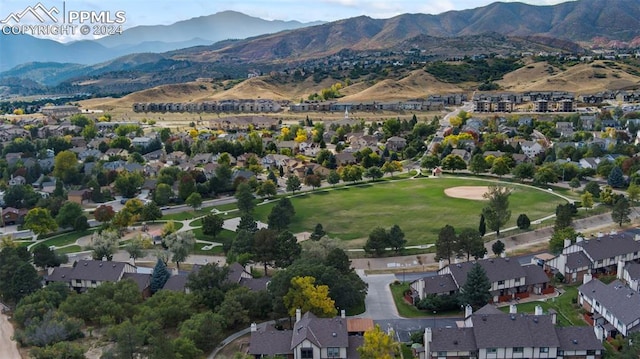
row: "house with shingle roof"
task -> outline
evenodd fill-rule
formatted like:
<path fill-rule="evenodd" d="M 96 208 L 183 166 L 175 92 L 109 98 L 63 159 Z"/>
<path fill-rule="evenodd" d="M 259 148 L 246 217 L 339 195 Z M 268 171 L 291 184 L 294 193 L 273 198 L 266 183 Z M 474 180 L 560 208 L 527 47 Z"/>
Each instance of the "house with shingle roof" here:
<path fill-rule="evenodd" d="M 556 327 L 556 313 L 543 314 L 542 307 L 537 306 L 534 314 L 518 313 L 515 305 L 510 306 L 510 313 L 503 313 L 492 305 L 487 305 L 473 314 L 470 305 L 465 308 L 465 320 L 456 327 L 436 328 L 426 327 L 424 335 L 424 347 L 418 350 L 420 359 L 431 359 L 447 357 L 469 357 L 481 359 L 494 358 L 551 358 L 594 359 L 603 357 L 604 349 L 593 330 L 587 327 Z"/>
<path fill-rule="evenodd" d="M 70 288 L 78 291 L 82 291 L 90 288 L 94 288 L 105 282 L 117 282 L 123 279 L 125 273 L 136 273 L 136 267 L 126 262 L 103 261 L 95 260 L 81 260 L 75 262 L 72 267 L 62 267 L 50 268 L 45 279 L 46 284 L 53 282 L 62 282 L 68 284 Z"/>
<path fill-rule="evenodd" d="M 590 275 L 586 275 L 583 280 L 584 283 L 578 288 L 578 301 L 580 305 L 592 315 L 593 324 L 597 331 L 601 331 L 602 338 L 609 337 L 614 337 L 618 334 L 625 336 L 640 330 L 640 293 L 632 289 L 619 280 L 606 284 L 596 279 L 592 279 Z"/>
<path fill-rule="evenodd" d="M 545 267 L 550 271 L 563 274 L 565 281 L 570 283 L 582 281 L 584 274 L 592 274 L 596 275 L 601 274 L 614 273 L 618 271 L 618 262 L 626 263 L 640 259 L 640 234 L 630 231 L 618 233 L 614 231 L 607 234 L 598 233 L 595 237 L 588 238 L 578 237 L 575 244 L 565 240 L 563 251 L 555 257 L 546 262 Z"/>
<path fill-rule="evenodd" d="M 440 269 L 435 277 L 429 277 L 421 278 L 411 283 L 414 298 L 422 299 L 431 294 L 441 295 L 454 293 L 462 288 L 466 282 L 468 273 L 477 262 L 483 268 L 491 284 L 492 302 L 506 301 L 511 299 L 528 297 L 531 293 L 540 294 L 553 289 L 548 284 L 549 280 L 542 268 L 534 264 L 522 265 L 516 260 L 508 258 L 490 258 L 481 260 L 451 264 Z"/>
<path fill-rule="evenodd" d="M 346 317 L 343 310 L 341 316 L 332 318 L 319 318 L 309 311 L 302 316 L 299 308 L 296 312 L 296 321 L 292 330 L 277 331 L 273 326 L 266 326 L 259 329 L 255 323 L 251 325 L 251 338 L 248 353 L 258 358 L 278 355 L 287 358 L 299 359 L 308 358 L 351 358 L 358 359 L 359 355 L 355 349 L 362 345 L 361 337 L 349 336 Z"/>

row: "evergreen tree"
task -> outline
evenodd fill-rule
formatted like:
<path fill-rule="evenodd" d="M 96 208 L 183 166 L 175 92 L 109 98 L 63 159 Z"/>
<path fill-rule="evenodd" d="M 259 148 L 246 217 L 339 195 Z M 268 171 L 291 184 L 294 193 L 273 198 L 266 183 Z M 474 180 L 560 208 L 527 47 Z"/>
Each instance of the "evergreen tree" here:
<path fill-rule="evenodd" d="M 250 187 L 245 181 L 238 186 L 236 190 L 235 197 L 237 200 L 237 206 L 240 212 L 244 214 L 251 214 L 256 205 L 255 200 Z"/>
<path fill-rule="evenodd" d="M 615 166 L 611 171 L 609 175 L 607 180 L 607 184 L 614 188 L 621 188 L 625 186 L 625 181 L 621 167 Z"/>
<path fill-rule="evenodd" d="M 499 240 L 498 240 L 492 244 L 492 252 L 497 256 L 501 255 L 504 251 L 505 250 L 505 246 L 503 242 Z"/>
<path fill-rule="evenodd" d="M 396 224 L 391 227 L 388 233 L 388 238 L 389 246 L 394 249 L 395 252 L 398 253 L 405 247 L 407 241 L 405 238 L 405 234 L 397 224 Z"/>
<path fill-rule="evenodd" d="M 629 215 L 631 214 L 631 210 L 629 202 L 623 195 L 614 203 L 612 210 L 611 215 L 612 220 L 622 226 L 623 223 L 627 223 L 631 221 Z"/>
<path fill-rule="evenodd" d="M 441 229 L 439 233 L 438 238 L 435 244 L 436 248 L 436 260 L 446 259 L 448 262 L 448 264 L 451 264 L 451 256 L 455 254 L 457 247 L 457 238 L 454 227 L 447 225 Z"/>
<path fill-rule="evenodd" d="M 152 274 L 150 286 L 151 292 L 154 293 L 163 288 L 168 279 L 169 279 L 170 275 L 169 271 L 168 271 L 165 263 L 159 258 L 158 258 Z"/>
<path fill-rule="evenodd" d="M 326 235 L 326 232 L 325 232 L 321 223 L 317 223 L 312 234 L 310 235 L 310 239 L 314 241 L 318 241 L 319 240 Z"/>
<path fill-rule="evenodd" d="M 481 237 L 485 235 L 486 233 L 486 224 L 484 214 L 481 214 L 480 217 L 479 229 L 478 230 L 480 234 Z"/>
<path fill-rule="evenodd" d="M 496 231 L 496 234 L 499 238 L 500 232 L 500 228 L 508 222 L 511 216 L 511 210 L 509 210 L 509 197 L 512 191 L 512 190 L 506 187 L 491 185 L 489 188 L 488 192 L 482 196 L 489 201 L 488 202 L 487 206 L 481 211 L 484 216 L 490 229 Z"/>
<path fill-rule="evenodd" d="M 519 229 L 527 230 L 530 226 L 530 220 L 526 214 L 520 214 L 517 219 L 517 225 Z"/>
<path fill-rule="evenodd" d="M 460 298 L 461 304 L 470 305 L 475 311 L 488 303 L 491 298 L 490 290 L 491 284 L 487 276 L 485 271 L 479 263 L 475 263 L 467 275 L 466 281 L 464 285 L 461 289 L 461 294 Z"/>

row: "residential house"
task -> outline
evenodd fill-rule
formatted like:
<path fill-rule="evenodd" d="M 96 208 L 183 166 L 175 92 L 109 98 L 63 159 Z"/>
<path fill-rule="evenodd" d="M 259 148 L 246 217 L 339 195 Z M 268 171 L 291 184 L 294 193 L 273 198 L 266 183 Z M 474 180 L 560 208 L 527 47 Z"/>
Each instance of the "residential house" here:
<path fill-rule="evenodd" d="M 590 275 L 586 275 L 583 280 L 583 284 L 578 289 L 578 302 L 585 310 L 591 314 L 591 321 L 596 329 L 596 333 L 600 332 L 601 338 L 610 337 L 614 337 L 618 334 L 626 336 L 640 329 L 640 293 L 632 289 L 619 280 L 615 280 L 609 284 L 606 284 L 597 279 L 592 279 Z"/>
<path fill-rule="evenodd" d="M 254 291 L 266 290 L 268 285 L 271 281 L 271 277 L 265 276 L 258 278 L 254 278 L 251 272 L 240 264 L 236 262 L 228 266 L 229 271 L 227 277 L 227 282 L 240 285 Z"/>
<path fill-rule="evenodd" d="M 451 264 L 443 267 L 437 273 L 439 277 L 435 279 L 420 278 L 410 284 L 415 299 L 422 299 L 431 294 L 449 294 L 454 291 L 452 281 L 455 285 L 455 290 L 459 291 L 466 282 L 468 273 L 476 262 L 483 268 L 491 284 L 492 302 L 499 302 L 506 301 L 517 298 L 527 298 L 531 293 L 538 294 L 544 294 L 553 292 L 554 288 L 548 285 L 549 280 L 542 267 L 532 264 L 520 265 L 518 261 L 507 258 L 494 258 Z"/>
<path fill-rule="evenodd" d="M 520 144 L 523 154 L 527 155 L 530 159 L 535 157 L 544 151 L 544 147 L 539 143 L 535 141 L 522 141 Z"/>
<path fill-rule="evenodd" d="M 92 189 L 83 189 L 79 190 L 70 190 L 68 193 L 68 201 L 76 203 L 81 205 L 86 202 L 90 200 L 92 196 Z"/>
<path fill-rule="evenodd" d="M 2 225 L 9 225 L 22 224 L 26 215 L 28 211 L 27 209 L 19 209 L 10 207 L 3 208 L 5 209 L 0 208 L 0 212 L 2 216 Z"/>
<path fill-rule="evenodd" d="M 46 285 L 53 282 L 62 282 L 67 284 L 72 289 L 79 291 L 83 291 L 89 288 L 94 288 L 105 282 L 117 282 L 123 279 L 125 273 L 136 273 L 136 267 L 128 263 L 123 262 L 92 260 L 81 260 L 74 263 L 72 267 L 60 267 L 50 268 L 45 278 Z"/>
<path fill-rule="evenodd" d="M 147 147 L 156 139 L 148 137 L 144 136 L 146 137 L 134 137 L 131 141 L 131 145 L 135 147 L 139 147 L 143 149 L 147 148 Z"/>
<path fill-rule="evenodd" d="M 406 139 L 397 136 L 393 136 L 389 138 L 388 138 L 386 142 L 386 147 L 391 151 L 400 151 L 406 147 L 407 143 Z"/>
<path fill-rule="evenodd" d="M 619 279 L 621 279 L 632 289 L 636 291 L 640 291 L 640 263 L 633 262 L 629 262 L 624 265 L 622 271 L 618 271 L 617 275 Z"/>
<path fill-rule="evenodd" d="M 338 166 L 348 165 L 350 164 L 354 164 L 356 163 L 356 159 L 353 153 L 344 151 L 339 153 L 335 154 L 336 162 Z"/>
<path fill-rule="evenodd" d="M 297 359 L 346 358 L 358 359 L 359 355 L 356 349 L 363 344 L 362 336 L 349 335 L 347 321 L 343 310 L 340 317 L 330 318 L 319 318 L 310 312 L 301 315 L 300 309 L 296 311 L 296 321 L 292 330 L 277 331 L 273 326 L 258 327 L 255 323 L 251 325 L 251 336 L 248 353 L 256 358 L 279 356 L 286 358 Z"/>
<path fill-rule="evenodd" d="M 620 262 L 625 263 L 640 259 L 640 235 L 630 231 L 620 233 L 612 232 L 607 235 L 600 233 L 596 237 L 586 238 L 578 237 L 575 244 L 565 240 L 563 251 L 544 265 L 548 271 L 561 273 L 564 277 L 566 282 L 572 283 L 581 281 L 584 276 L 588 274 L 597 276 L 605 274 L 616 273 Z"/>
<path fill-rule="evenodd" d="M 457 155 L 463 159 L 468 166 L 470 159 L 471 161 L 471 153 L 465 149 L 453 149 L 451 152 L 452 155 Z"/>
<path fill-rule="evenodd" d="M 261 159 L 262 166 L 265 168 L 270 169 L 276 169 L 280 167 L 285 167 L 287 162 L 290 158 L 289 156 L 277 154 L 268 154 Z"/>
<path fill-rule="evenodd" d="M 510 306 L 510 313 L 504 313 L 490 304 L 473 313 L 470 306 L 465 307 L 465 320 L 456 327 L 437 328 L 427 327 L 424 333 L 424 347 L 418 350 L 419 359 L 456 358 L 474 358 L 481 359 L 504 358 L 560 358 L 583 359 L 600 359 L 604 353 L 604 349 L 593 330 L 588 327 L 556 327 L 556 313 L 544 314 L 540 306 L 536 306 L 534 315 L 518 313 L 515 305 Z"/>
<path fill-rule="evenodd" d="M 26 180 L 25 177 L 21 176 L 14 176 L 12 175 L 8 183 L 9 186 L 25 185 L 26 184 Z"/>

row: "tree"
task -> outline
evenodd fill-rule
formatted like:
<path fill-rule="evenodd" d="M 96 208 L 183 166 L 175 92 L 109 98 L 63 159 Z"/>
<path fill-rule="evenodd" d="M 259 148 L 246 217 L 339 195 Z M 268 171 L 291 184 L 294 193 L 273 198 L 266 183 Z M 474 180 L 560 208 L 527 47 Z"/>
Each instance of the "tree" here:
<path fill-rule="evenodd" d="M 155 191 L 153 195 L 153 199 L 155 203 L 159 206 L 164 206 L 169 204 L 170 200 L 173 195 L 173 191 L 170 185 L 165 183 L 158 183 Z"/>
<path fill-rule="evenodd" d="M 251 187 L 246 183 L 244 182 L 237 186 L 235 197 L 237 200 L 237 206 L 240 212 L 244 214 L 251 214 L 256 205 L 254 196 L 251 192 Z"/>
<path fill-rule="evenodd" d="M 453 154 L 448 154 L 442 161 L 442 168 L 446 170 L 450 170 L 454 172 L 457 170 L 462 170 L 467 168 L 465 161 L 459 155 Z"/>
<path fill-rule="evenodd" d="M 265 274 L 267 273 L 268 265 L 276 258 L 276 247 L 278 232 L 272 229 L 263 229 L 256 231 L 253 240 L 253 248 L 252 252 L 256 261 L 263 262 Z"/>
<path fill-rule="evenodd" d="M 335 186 L 335 184 L 339 183 L 340 179 L 340 175 L 334 170 L 332 170 L 329 173 L 328 177 L 327 175 L 327 181 L 330 185 Z"/>
<path fill-rule="evenodd" d="M 566 204 L 561 204 L 557 205 L 556 210 L 556 217 L 555 222 L 554 229 L 562 229 L 571 226 L 575 207 L 572 204 L 568 203 Z"/>
<path fill-rule="evenodd" d="M 81 206 L 74 202 L 66 202 L 59 210 L 57 215 L 55 219 L 59 227 L 63 228 L 68 227 L 73 227 L 75 221 L 79 216 L 83 215 L 83 211 Z"/>
<path fill-rule="evenodd" d="M 565 246 L 564 243 L 565 240 L 569 240 L 571 242 L 575 242 L 578 235 L 576 231 L 571 227 L 566 227 L 566 228 L 555 230 L 550 239 L 549 244 L 549 249 L 552 253 L 557 254 L 561 252 Z"/>
<path fill-rule="evenodd" d="M 384 228 L 378 227 L 370 232 L 368 239 L 364 247 L 365 252 L 377 256 L 381 256 L 385 252 L 386 248 L 389 243 L 388 233 Z"/>
<path fill-rule="evenodd" d="M 473 155 L 469 164 L 469 169 L 472 173 L 477 174 L 485 172 L 487 168 L 487 164 L 485 159 L 483 155 L 479 153 L 474 155 Z"/>
<path fill-rule="evenodd" d="M 132 239 L 125 245 L 124 250 L 129 254 L 129 258 L 133 259 L 134 266 L 136 259 L 141 257 L 144 255 L 143 248 L 144 246 L 142 238 L 140 234 Z"/>
<path fill-rule="evenodd" d="M 512 172 L 514 178 L 522 182 L 526 179 L 533 179 L 535 174 L 535 165 L 532 163 L 524 162 L 515 166 Z"/>
<path fill-rule="evenodd" d="M 292 194 L 296 193 L 294 192 L 301 189 L 301 184 L 300 180 L 297 176 L 293 175 L 289 175 L 287 178 L 286 185 L 286 190 L 292 192 Z"/>
<path fill-rule="evenodd" d="M 178 185 L 178 196 L 181 200 L 185 201 L 191 194 L 196 193 L 196 184 L 194 179 L 190 173 L 184 173 L 180 178 Z"/>
<path fill-rule="evenodd" d="M 78 167 L 78 161 L 75 153 L 69 150 L 65 150 L 60 152 L 55 156 L 54 161 L 54 166 L 53 175 L 61 180 L 66 184 L 73 183 L 77 183 L 78 175 L 79 174 Z"/>
<path fill-rule="evenodd" d="M 505 250 L 505 244 L 500 240 L 496 240 L 492 245 L 492 252 L 495 254 L 493 255 L 500 256 Z"/>
<path fill-rule="evenodd" d="M 558 179 L 558 175 L 555 169 L 551 166 L 546 165 L 538 168 L 533 178 L 535 183 L 539 184 L 544 185 L 548 183 L 555 183 Z"/>
<path fill-rule="evenodd" d="M 381 169 L 384 173 L 388 173 L 393 177 L 394 172 L 398 172 L 402 171 L 402 165 L 400 161 L 388 161 L 383 164 L 383 165 Z"/>
<path fill-rule="evenodd" d="M 581 200 L 582 206 L 588 210 L 592 208 L 594 204 L 593 196 L 590 192 L 586 192 L 581 195 Z"/>
<path fill-rule="evenodd" d="M 588 192 L 592 194 L 593 198 L 599 198 L 601 190 L 599 185 L 596 181 L 591 181 L 586 184 L 584 188 L 584 192 Z"/>
<path fill-rule="evenodd" d="M 322 224 L 319 223 L 318 222 L 314 228 L 314 231 L 311 233 L 310 238 L 311 240 L 316 241 L 320 240 L 320 239 L 326 235 L 326 233 L 323 228 Z"/>
<path fill-rule="evenodd" d="M 260 196 L 264 196 L 270 198 L 276 195 L 277 193 L 277 189 L 276 182 L 269 179 L 267 180 L 262 182 L 262 184 L 258 187 L 257 194 Z"/>
<path fill-rule="evenodd" d="M 438 156 L 432 155 L 426 155 L 422 160 L 420 164 L 422 168 L 430 169 L 434 169 L 440 165 L 440 160 Z"/>
<path fill-rule="evenodd" d="M 67 259 L 60 256 L 56 255 L 56 253 L 46 245 L 41 243 L 36 246 L 33 250 L 33 261 L 34 265 L 41 268 L 56 267 L 63 263 L 63 259 Z"/>
<path fill-rule="evenodd" d="M 469 228 L 464 228 L 460 233 L 457 238 L 457 247 L 456 252 L 460 255 L 465 255 L 468 262 L 472 256 L 477 259 L 483 257 L 487 252 L 483 242 L 482 238 L 476 230 Z"/>
<path fill-rule="evenodd" d="M 508 159 L 504 156 L 502 156 L 495 159 L 491 168 L 491 173 L 495 174 L 501 177 L 506 174 L 510 173 L 511 169 L 510 170 Z"/>
<path fill-rule="evenodd" d="M 208 352 L 214 349 L 224 338 L 223 334 L 226 326 L 226 322 L 224 316 L 219 314 L 215 314 L 210 311 L 198 313 L 180 324 L 179 329 L 180 337 L 190 339 L 198 349 L 204 352 Z M 226 312 L 226 315 L 232 315 L 234 312 Z"/>
<path fill-rule="evenodd" d="M 608 175 L 607 182 L 608 185 L 614 188 L 621 188 L 625 186 L 625 181 L 622 169 L 620 167 L 616 166 L 615 166 Z"/>
<path fill-rule="evenodd" d="M 398 254 L 405 246 L 407 241 L 405 238 L 405 234 L 397 224 L 394 224 L 390 229 L 388 233 L 388 245 Z"/>
<path fill-rule="evenodd" d="M 114 211 L 112 206 L 106 205 L 99 205 L 94 212 L 94 217 L 97 221 L 102 222 L 109 222 L 115 215 L 115 211 Z"/>
<path fill-rule="evenodd" d="M 178 269 L 180 268 L 179 265 L 182 262 L 187 258 L 191 250 L 193 250 L 196 241 L 195 236 L 192 231 L 185 231 L 183 232 L 175 232 L 167 236 L 163 240 L 163 242 L 168 249 L 172 254 L 171 260 L 175 262 Z"/>
<path fill-rule="evenodd" d="M 627 189 L 627 195 L 631 203 L 631 204 L 635 204 L 640 198 L 640 188 L 639 184 L 631 183 Z"/>
<path fill-rule="evenodd" d="M 517 222 L 516 222 L 519 229 L 521 229 L 525 230 L 530 228 L 530 220 L 526 214 L 520 214 L 517 219 Z"/>
<path fill-rule="evenodd" d="M 194 209 L 194 210 L 198 208 L 202 205 L 203 199 L 202 201 L 202 196 L 197 192 L 192 192 L 187 198 L 185 202 L 188 205 Z"/>
<path fill-rule="evenodd" d="M 581 184 L 579 179 L 577 178 L 579 177 L 574 177 L 569 181 L 569 185 L 573 192 L 576 188 L 579 188 Z"/>
<path fill-rule="evenodd" d="M 141 211 L 140 216 L 140 220 L 145 221 L 150 221 L 152 222 L 158 219 L 162 218 L 162 211 L 155 202 L 148 202 L 148 203 L 144 205 Z"/>
<path fill-rule="evenodd" d="M 76 343 L 62 341 L 42 348 L 38 347 L 32 348 L 29 353 L 34 359 L 55 359 L 59 358 L 72 359 L 85 359 L 85 349 L 81 345 Z"/>
<path fill-rule="evenodd" d="M 111 222 L 114 227 L 121 231 L 126 228 L 133 224 L 136 218 L 130 211 L 123 209 L 116 213 Z"/>
<path fill-rule="evenodd" d="M 132 359 L 137 358 L 143 353 L 144 333 L 140 328 L 136 326 L 128 319 L 123 322 L 123 323 L 111 328 L 110 332 L 116 343 L 116 352 L 119 358 L 130 358 Z"/>
<path fill-rule="evenodd" d="M 466 305 L 470 305 L 475 311 L 488 303 L 491 298 L 490 288 L 491 290 L 491 283 L 488 278 L 485 271 L 479 263 L 475 263 L 467 275 L 466 281 L 461 290 L 461 295 L 460 302 Z"/>
<path fill-rule="evenodd" d="M 297 239 L 291 232 L 287 231 L 282 231 L 276 238 L 276 246 L 275 251 L 274 262 L 275 266 L 281 268 L 285 268 L 291 265 L 295 260 L 299 258 L 302 250 L 300 245 L 297 241 Z"/>
<path fill-rule="evenodd" d="M 114 230 L 105 230 L 100 233 L 94 232 L 91 238 L 91 247 L 93 251 L 92 256 L 94 260 L 101 260 L 105 258 L 109 261 L 111 261 L 118 248 L 118 244 L 120 237 L 118 232 Z"/>
<path fill-rule="evenodd" d="M 221 304 L 224 299 L 224 294 L 227 289 L 229 268 L 227 267 L 221 267 L 216 263 L 211 263 L 201 266 L 199 271 L 191 273 L 188 278 L 187 286 L 193 294 L 195 294 L 201 304 L 206 305 L 210 310 L 214 310 Z"/>
<path fill-rule="evenodd" d="M 379 324 L 377 324 L 372 328 L 368 329 L 364 334 L 363 344 L 357 350 L 361 359 L 391 359 L 399 357 L 401 352 L 399 343 L 394 340 L 394 335 L 393 331 L 386 333 L 380 328 Z"/>
<path fill-rule="evenodd" d="M 150 287 L 152 294 L 163 288 L 170 276 L 170 272 L 167 269 L 165 262 L 158 258 L 155 266 L 153 270 L 150 282 Z"/>
<path fill-rule="evenodd" d="M 224 219 L 217 215 L 211 215 L 211 214 L 202 218 L 202 230 L 205 235 L 209 235 L 215 238 L 218 234 L 222 231 L 224 223 Z"/>
<path fill-rule="evenodd" d="M 448 264 L 451 264 L 451 258 L 455 253 L 458 246 L 457 243 L 457 238 L 454 227 L 450 225 L 445 225 L 440 231 L 438 237 L 435 244 L 436 248 L 436 252 L 435 259 L 438 260 L 446 259 L 448 262 Z"/>
<path fill-rule="evenodd" d="M 319 317 L 332 317 L 336 315 L 337 311 L 335 307 L 335 301 L 329 297 L 329 287 L 326 285 L 315 285 L 316 278 L 309 276 L 302 277 L 293 277 L 291 280 L 291 286 L 283 299 L 286 307 L 290 316 L 294 316 L 298 308 L 302 313 L 311 312 Z"/>
<path fill-rule="evenodd" d="M 133 198 L 136 194 L 144 182 L 144 178 L 140 173 L 136 172 L 120 172 L 116 178 L 114 183 L 114 187 L 118 193 L 120 193 L 122 197 L 127 198 Z"/>
<path fill-rule="evenodd" d="M 483 237 L 486 233 L 486 224 L 484 214 L 480 214 L 480 219 L 478 231 L 479 232 L 481 237 Z"/>
<path fill-rule="evenodd" d="M 383 172 L 382 171 L 379 167 L 375 166 L 370 166 L 365 172 L 365 177 L 371 178 L 372 182 L 382 177 L 383 176 Z"/>
<path fill-rule="evenodd" d="M 88 219 L 85 215 L 81 215 L 75 219 L 73 226 L 73 230 L 81 232 L 87 230 L 89 227 Z"/>
<path fill-rule="evenodd" d="M 631 220 L 629 216 L 631 214 L 631 210 L 629 202 L 624 196 L 621 196 L 614 204 L 612 208 L 611 217 L 614 222 L 619 224 L 620 228 L 623 223 L 629 223 Z"/>
<path fill-rule="evenodd" d="M 304 181 L 305 185 L 309 186 L 315 189 L 321 186 L 321 177 L 315 174 L 311 174 L 306 176 L 305 175 Z"/>
<path fill-rule="evenodd" d="M 488 200 L 487 206 L 483 208 L 482 212 L 487 222 L 488 226 L 491 230 L 496 231 L 498 237 L 500 233 L 500 228 L 508 222 L 511 216 L 511 211 L 508 209 L 509 205 L 509 197 L 512 191 L 511 189 L 497 185 L 492 185 L 488 187 L 488 191 L 482 197 Z"/>
<path fill-rule="evenodd" d="M 53 219 L 49 210 L 44 208 L 37 208 L 37 207 L 28 211 L 25 217 L 24 222 L 24 228 L 32 230 L 36 235 L 46 234 L 54 231 L 58 229 L 58 226 L 55 220 Z"/>

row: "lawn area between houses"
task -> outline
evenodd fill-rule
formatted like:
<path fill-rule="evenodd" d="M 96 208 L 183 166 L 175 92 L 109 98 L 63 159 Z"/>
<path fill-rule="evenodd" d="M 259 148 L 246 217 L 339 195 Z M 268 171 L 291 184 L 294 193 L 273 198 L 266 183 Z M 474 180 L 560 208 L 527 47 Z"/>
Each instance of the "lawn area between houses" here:
<path fill-rule="evenodd" d="M 415 318 L 434 317 L 432 313 L 428 311 L 422 311 L 415 307 L 415 306 L 408 303 L 404 300 L 404 293 L 411 288 L 409 283 L 396 282 L 389 285 L 399 315 L 405 318 Z M 448 312 L 436 313 L 435 317 L 442 317 L 461 316 L 463 311 L 452 311 Z"/>
<path fill-rule="evenodd" d="M 290 198 L 296 212 L 290 227 L 293 232 L 312 231 L 317 223 L 321 223 L 330 236 L 345 240 L 366 238 L 373 228 L 380 226 L 387 229 L 397 223 L 403 231 L 409 245 L 414 245 L 434 243 L 441 228 L 447 224 L 452 224 L 457 230 L 466 227 L 477 228 L 484 201 L 453 198 L 446 196 L 444 192 L 446 188 L 460 186 L 486 186 L 496 182 L 474 179 L 443 177 L 441 178 L 420 178 L 341 187 L 300 194 Z M 524 213 L 533 221 L 555 213 L 556 206 L 566 201 L 547 191 L 511 184 L 507 184 L 513 187 L 514 191 L 510 198 L 511 219 L 505 227 L 515 226 L 518 215 Z M 256 207 L 255 218 L 265 222 L 274 203 Z M 353 246 L 362 247 L 361 241 L 355 241 Z M 347 242 L 346 247 L 353 247 Z"/>
<path fill-rule="evenodd" d="M 586 326 L 587 324 L 583 319 L 578 304 L 573 301 L 577 300 L 578 292 L 578 286 L 566 286 L 560 289 L 564 291 L 560 296 L 543 301 L 537 301 L 522 303 L 516 305 L 518 313 L 523 313 L 534 314 L 536 305 L 540 305 L 545 313 L 548 313 L 549 309 L 554 309 L 557 313 L 557 322 L 559 326 Z M 506 306 L 499 309 L 507 313 L 509 312 L 509 306 Z"/>

